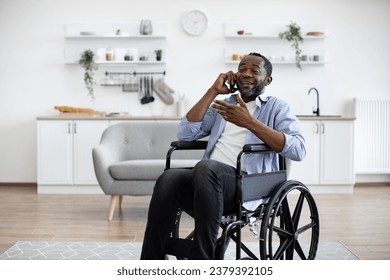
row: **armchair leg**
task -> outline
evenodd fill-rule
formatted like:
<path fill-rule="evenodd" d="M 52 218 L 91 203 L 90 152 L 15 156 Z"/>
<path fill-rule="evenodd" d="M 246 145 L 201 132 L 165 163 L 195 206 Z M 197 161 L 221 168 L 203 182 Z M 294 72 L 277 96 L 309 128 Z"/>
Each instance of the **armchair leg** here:
<path fill-rule="evenodd" d="M 122 209 L 123 195 L 119 195 L 119 209 Z"/>
<path fill-rule="evenodd" d="M 111 221 L 113 217 L 113 214 L 115 210 L 116 202 L 119 197 L 120 196 L 115 195 L 111 195 L 109 206 L 108 220 Z"/>

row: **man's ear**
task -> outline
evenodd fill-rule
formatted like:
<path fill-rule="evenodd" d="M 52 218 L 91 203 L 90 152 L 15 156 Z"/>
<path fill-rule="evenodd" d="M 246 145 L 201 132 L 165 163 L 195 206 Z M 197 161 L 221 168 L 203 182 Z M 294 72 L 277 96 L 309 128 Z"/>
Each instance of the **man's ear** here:
<path fill-rule="evenodd" d="M 265 80 L 265 84 L 267 87 L 270 83 L 271 85 L 272 80 L 273 80 L 271 76 L 267 76 L 267 78 Z"/>

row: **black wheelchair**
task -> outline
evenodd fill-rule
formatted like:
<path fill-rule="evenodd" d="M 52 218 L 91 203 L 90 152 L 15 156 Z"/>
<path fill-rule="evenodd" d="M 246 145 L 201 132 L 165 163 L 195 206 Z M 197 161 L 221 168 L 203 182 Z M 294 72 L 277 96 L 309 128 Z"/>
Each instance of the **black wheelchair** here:
<path fill-rule="evenodd" d="M 270 148 L 263 144 L 246 144 L 238 156 L 236 172 L 237 203 L 235 213 L 225 213 L 220 224 L 221 229 L 215 254 L 217 259 L 224 259 L 226 251 L 231 240 L 235 243 L 235 259 L 290 260 L 294 259 L 311 260 L 315 259 L 319 241 L 319 213 L 314 199 L 309 190 L 303 183 L 293 180 L 287 180 L 286 159 L 278 154 L 279 166 L 279 171 L 255 174 L 247 174 L 241 171 L 242 158 L 243 154 L 264 153 L 275 153 Z M 184 210 L 179 209 L 177 213 L 176 222 L 169 239 L 166 254 L 181 259 L 187 259 L 192 243 L 193 232 L 184 237 L 180 237 L 180 221 Z M 171 143 L 166 159 L 166 169 L 171 168 L 171 158 L 174 151 L 202 150 L 206 148 L 208 141 L 196 141 L 192 142 L 176 141 Z M 259 242 L 258 253 L 253 252 L 242 240 L 242 231 L 244 227 L 248 228 L 255 240 Z M 248 210 L 243 207 L 244 202 L 257 200 L 261 203 L 253 210 Z"/>

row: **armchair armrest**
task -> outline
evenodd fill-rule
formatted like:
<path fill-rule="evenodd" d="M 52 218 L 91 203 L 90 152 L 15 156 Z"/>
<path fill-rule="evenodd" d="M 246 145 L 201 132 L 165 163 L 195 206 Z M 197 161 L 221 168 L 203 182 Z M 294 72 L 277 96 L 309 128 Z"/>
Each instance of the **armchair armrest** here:
<path fill-rule="evenodd" d="M 119 156 L 116 152 L 111 150 L 105 145 L 100 145 L 93 148 L 92 153 L 93 162 L 95 174 L 98 182 L 104 193 L 110 193 L 112 182 L 113 184 L 114 180 L 111 176 L 109 170 L 109 166 L 114 162 L 118 161 Z"/>

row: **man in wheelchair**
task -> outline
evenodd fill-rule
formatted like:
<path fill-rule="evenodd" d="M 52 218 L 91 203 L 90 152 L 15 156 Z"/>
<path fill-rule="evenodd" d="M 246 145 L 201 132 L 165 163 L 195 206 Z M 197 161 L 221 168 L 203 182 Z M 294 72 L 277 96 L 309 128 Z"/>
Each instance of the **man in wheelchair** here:
<path fill-rule="evenodd" d="M 277 153 L 246 155 L 243 159 L 242 170 L 247 173 L 278 171 L 278 153 L 287 158 L 299 161 L 306 156 L 305 142 L 300 130 L 298 121 L 286 102 L 275 97 L 263 97 L 264 90 L 272 81 L 272 65 L 266 57 L 257 53 L 249 53 L 240 61 L 237 72 L 221 73 L 203 96 L 181 120 L 178 136 L 181 141 L 192 141 L 209 136 L 207 147 L 203 159 L 192 169 L 167 169 L 157 180 L 151 200 L 142 250 L 141 259 L 164 259 L 168 240 L 175 222 L 176 212 L 180 208 L 191 214 L 195 221 L 195 225 L 192 248 L 188 259 L 215 259 L 219 226 L 222 216 L 230 211 L 234 211 L 236 190 L 236 159 L 244 144 L 264 143 Z M 223 100 L 215 98 L 223 95 L 228 96 Z"/>

